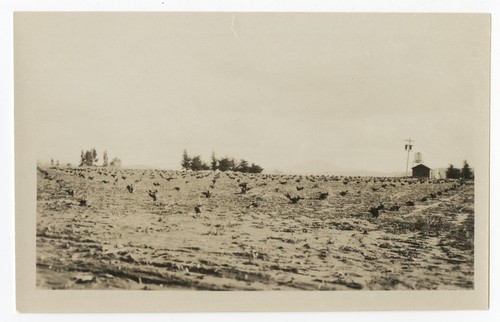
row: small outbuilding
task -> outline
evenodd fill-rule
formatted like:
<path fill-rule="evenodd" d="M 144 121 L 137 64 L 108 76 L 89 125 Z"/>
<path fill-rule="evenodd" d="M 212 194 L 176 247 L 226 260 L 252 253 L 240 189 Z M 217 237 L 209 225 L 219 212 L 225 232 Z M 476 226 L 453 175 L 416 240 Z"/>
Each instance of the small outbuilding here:
<path fill-rule="evenodd" d="M 423 178 L 429 178 L 431 169 L 423 164 L 418 164 L 412 167 L 412 177 Z"/>
<path fill-rule="evenodd" d="M 432 179 L 443 179 L 447 177 L 446 172 L 447 169 L 445 168 L 434 168 L 436 169 L 432 169 L 430 174 Z"/>

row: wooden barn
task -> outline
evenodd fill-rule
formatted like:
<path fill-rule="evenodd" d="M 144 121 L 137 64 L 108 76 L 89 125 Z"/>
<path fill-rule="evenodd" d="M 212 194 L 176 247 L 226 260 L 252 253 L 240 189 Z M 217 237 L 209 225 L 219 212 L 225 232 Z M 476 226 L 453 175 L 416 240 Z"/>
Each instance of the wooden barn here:
<path fill-rule="evenodd" d="M 422 164 L 418 164 L 412 167 L 412 177 L 423 178 L 429 178 L 431 169 L 428 167 Z"/>

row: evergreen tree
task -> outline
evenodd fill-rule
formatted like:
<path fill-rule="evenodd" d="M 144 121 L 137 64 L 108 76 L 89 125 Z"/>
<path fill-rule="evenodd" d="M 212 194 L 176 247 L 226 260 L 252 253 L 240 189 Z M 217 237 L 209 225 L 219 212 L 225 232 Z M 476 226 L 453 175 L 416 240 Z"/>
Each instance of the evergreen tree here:
<path fill-rule="evenodd" d="M 202 161 L 200 156 L 199 155 L 191 158 L 191 162 L 190 169 L 194 171 L 197 171 L 202 170 L 203 165 L 203 161 Z"/>
<path fill-rule="evenodd" d="M 92 164 L 93 164 L 97 165 L 98 161 L 96 149 L 94 147 L 91 152 L 92 152 Z"/>
<path fill-rule="evenodd" d="M 211 169 L 210 168 L 206 163 L 202 161 L 201 156 L 198 155 L 191 158 L 191 160 L 190 169 L 194 171 L 207 170 Z"/>
<path fill-rule="evenodd" d="M 232 169 L 231 166 L 231 160 L 229 158 L 225 157 L 224 157 L 219 160 L 219 165 L 218 167 L 220 171 L 227 171 Z"/>
<path fill-rule="evenodd" d="M 455 168 L 452 164 L 450 164 L 446 171 L 446 177 L 452 179 L 458 179 L 460 176 L 460 169 Z"/>
<path fill-rule="evenodd" d="M 242 159 L 238 165 L 237 165 L 235 170 L 241 172 L 245 173 L 249 172 L 249 164 L 246 160 Z"/>
<path fill-rule="evenodd" d="M 119 158 L 115 157 L 114 157 L 112 161 L 110 162 L 110 166 L 113 167 L 120 167 L 121 165 L 121 160 Z"/>
<path fill-rule="evenodd" d="M 85 154 L 83 150 L 81 150 L 80 164 L 78 165 L 81 167 L 86 164 L 85 158 Z"/>
<path fill-rule="evenodd" d="M 246 173 L 261 173 L 263 170 L 263 168 L 253 162 L 250 167 L 248 160 L 241 159 L 238 164 L 235 159 L 226 156 L 219 159 L 217 159 L 214 152 L 212 152 L 210 166 L 202 160 L 200 155 L 198 155 L 190 158 L 185 149 L 183 155 L 181 162 L 182 168 L 188 170 L 186 169 L 190 169 L 194 171 L 207 170 L 219 170 L 224 172 L 227 171 L 236 171 Z"/>
<path fill-rule="evenodd" d="M 92 151 L 86 151 L 85 156 L 85 165 L 88 166 L 93 166 L 93 160 L 94 160 L 93 156 Z"/>
<path fill-rule="evenodd" d="M 109 166 L 108 159 L 108 155 L 106 149 L 103 154 L 103 167 L 105 167 Z"/>
<path fill-rule="evenodd" d="M 261 173 L 263 170 L 263 168 L 258 165 L 257 165 L 254 163 L 253 162 L 249 169 L 249 172 L 252 173 Z"/>
<path fill-rule="evenodd" d="M 187 170 L 191 168 L 191 159 L 188 154 L 186 150 L 184 150 L 182 158 L 181 165 L 183 169 Z"/>
<path fill-rule="evenodd" d="M 472 171 L 469 165 L 465 159 L 463 167 L 461 172 L 462 178 L 467 179 L 471 179 L 473 176 Z"/>
<path fill-rule="evenodd" d="M 211 157 L 211 170 L 215 171 L 216 169 L 217 171 L 218 166 L 218 162 L 215 155 L 215 153 L 213 150 Z"/>

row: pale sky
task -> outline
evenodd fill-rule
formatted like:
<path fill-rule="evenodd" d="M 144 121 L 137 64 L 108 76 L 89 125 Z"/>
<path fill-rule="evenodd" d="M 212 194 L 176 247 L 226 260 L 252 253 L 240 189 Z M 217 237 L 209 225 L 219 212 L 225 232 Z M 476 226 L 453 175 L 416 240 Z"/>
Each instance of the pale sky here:
<path fill-rule="evenodd" d="M 58 159 L 62 162 L 78 163 L 81 150 L 96 147 L 101 161 L 104 149 L 112 157 L 119 156 L 125 165 L 144 165 L 179 170 L 182 151 L 186 148 L 190 154 L 200 154 L 208 162 L 213 149 L 219 157 L 227 155 L 257 163 L 267 169 L 289 168 L 315 160 L 325 161 L 342 168 L 375 171 L 404 171 L 406 165 L 405 138 L 415 139 L 414 151 L 423 153 L 424 163 L 432 167 L 445 167 L 450 163 L 460 166 L 465 158 L 472 165 L 483 156 L 477 154 L 476 143 L 487 134 L 489 62 L 489 19 L 487 15 L 307 14 L 192 14 L 96 14 L 38 14 L 18 14 L 15 18 L 15 109 L 33 109 L 32 118 L 37 121 L 33 139 L 39 160 Z"/>

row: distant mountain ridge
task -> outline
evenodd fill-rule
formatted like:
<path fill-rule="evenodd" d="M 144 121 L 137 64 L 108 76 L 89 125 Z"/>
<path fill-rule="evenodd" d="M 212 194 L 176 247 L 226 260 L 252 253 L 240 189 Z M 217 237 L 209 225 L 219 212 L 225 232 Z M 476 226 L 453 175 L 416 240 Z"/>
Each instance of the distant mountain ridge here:
<path fill-rule="evenodd" d="M 127 169 L 156 169 L 157 167 L 141 164 L 133 164 L 131 165 L 122 165 L 122 168 Z"/>
<path fill-rule="evenodd" d="M 392 172 L 387 172 L 352 169 L 347 169 L 336 165 L 328 161 L 320 160 L 312 160 L 310 161 L 302 162 L 297 164 L 285 166 L 281 168 L 264 169 L 263 173 L 274 174 L 285 174 L 308 175 L 328 175 L 351 176 L 367 176 L 390 177 L 398 177 L 405 176 L 405 173 L 396 171 Z M 145 169 L 149 170 L 156 169 L 164 169 L 160 167 L 142 164 L 132 164 L 130 165 L 123 165 L 122 168 L 129 169 Z"/>
<path fill-rule="evenodd" d="M 279 169 L 273 169 L 264 172 L 271 173 L 296 174 L 299 175 L 330 175 L 353 176 L 385 176 L 389 177 L 400 176 L 405 176 L 405 173 L 397 171 L 391 172 L 372 171 L 368 170 L 348 169 L 338 166 L 328 161 L 320 160 L 312 160 L 292 165 L 286 166 Z"/>

